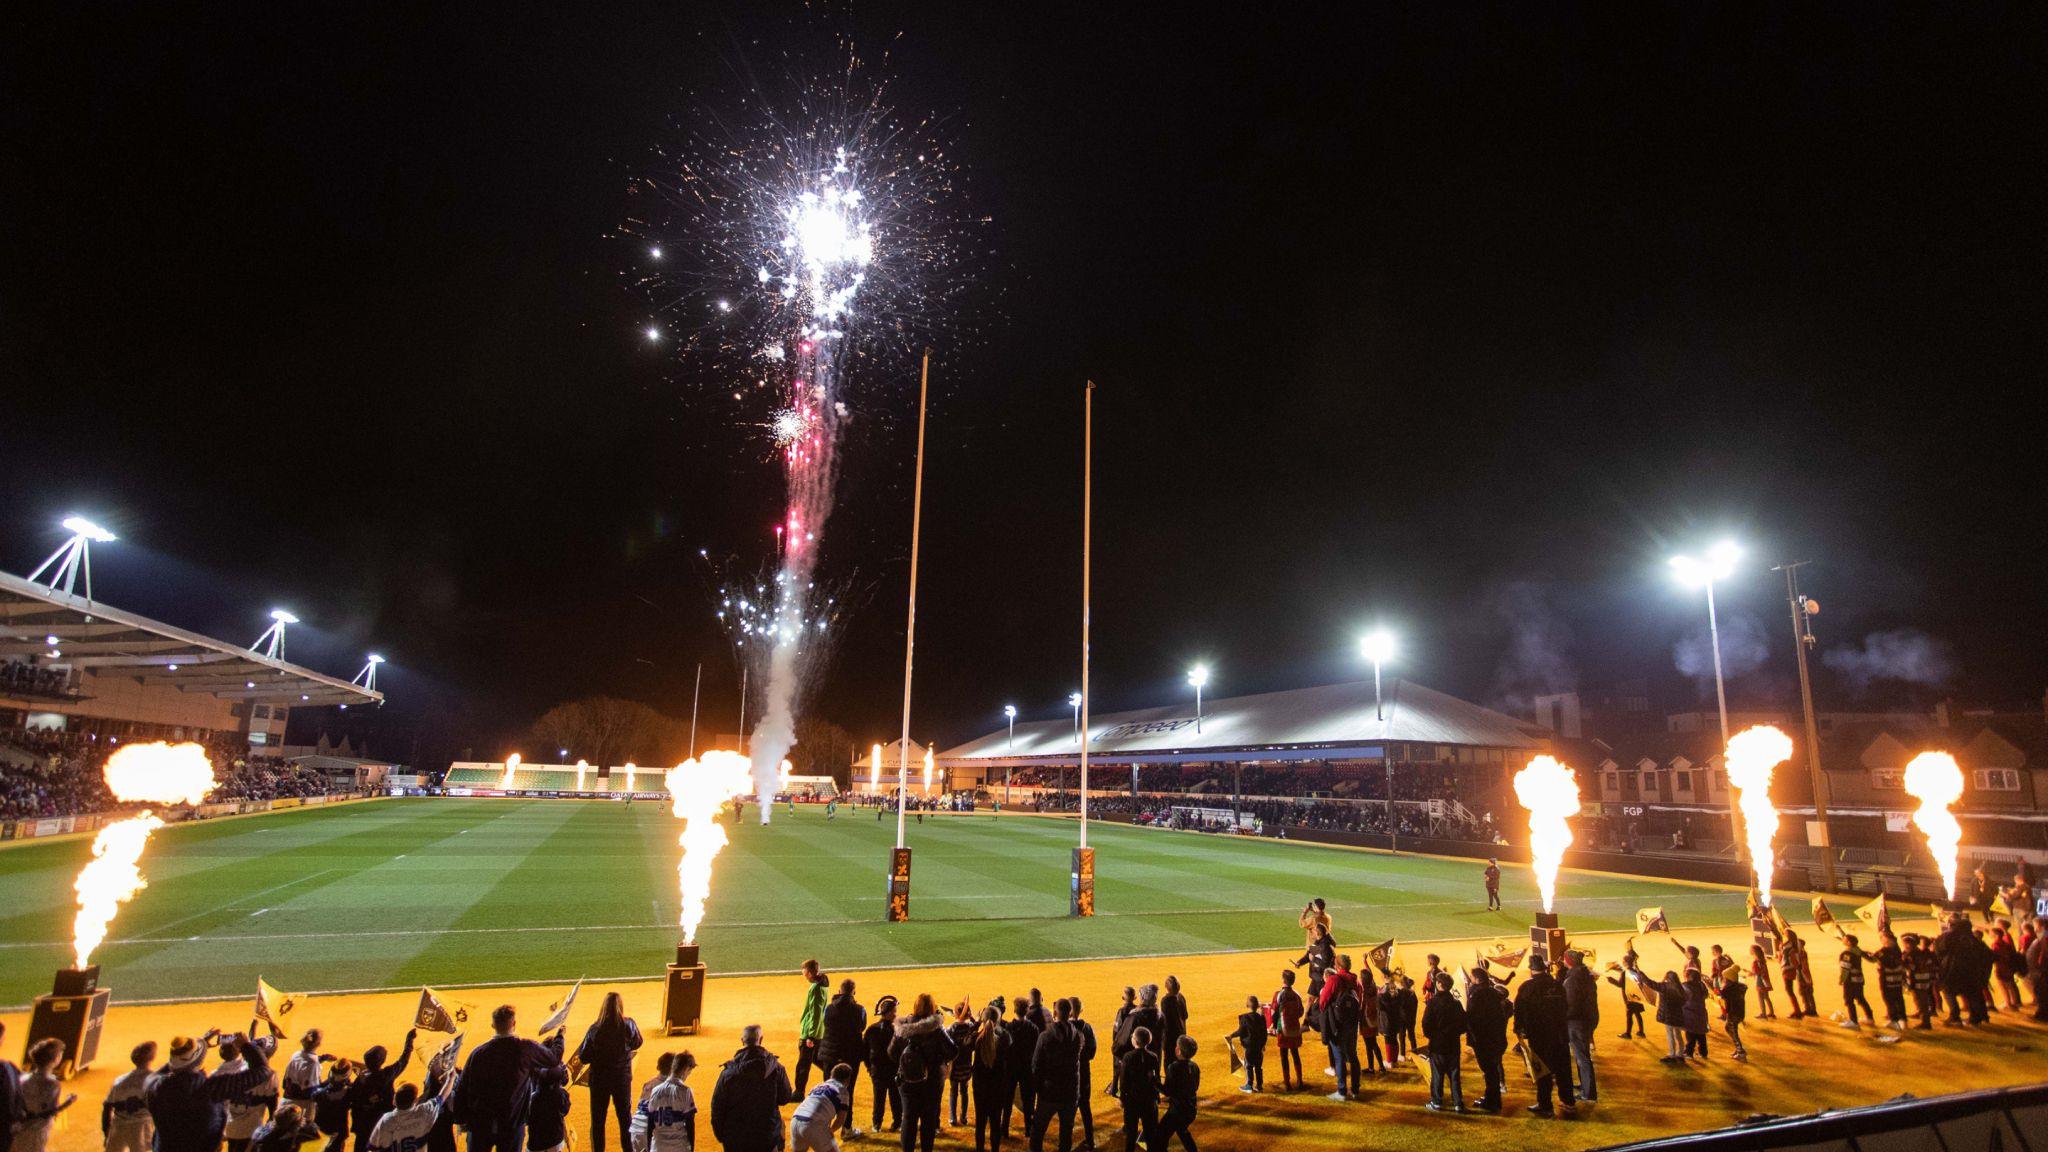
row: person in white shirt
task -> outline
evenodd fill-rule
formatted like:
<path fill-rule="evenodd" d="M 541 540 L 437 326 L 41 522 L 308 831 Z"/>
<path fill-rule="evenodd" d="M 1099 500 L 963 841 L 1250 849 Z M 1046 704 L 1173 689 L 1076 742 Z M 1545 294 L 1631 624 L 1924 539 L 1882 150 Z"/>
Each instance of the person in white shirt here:
<path fill-rule="evenodd" d="M 153 1042 L 144 1042 L 131 1051 L 132 1070 L 115 1079 L 103 1104 L 102 1118 L 105 1152 L 150 1152 L 154 1134 L 153 1123 L 147 1110 L 145 1088 L 159 1047 Z"/>
<path fill-rule="evenodd" d="M 811 1090 L 797 1107 L 791 1122 L 791 1152 L 841 1152 L 833 1131 L 851 1117 L 847 1097 L 853 1077 L 851 1065 L 842 1063 L 835 1066 L 830 1077 Z"/>
<path fill-rule="evenodd" d="M 657 1057 L 657 1073 L 642 1086 L 636 1101 L 635 1112 L 630 1123 L 629 1142 L 633 1152 L 647 1152 L 647 1117 L 644 1106 L 653 1089 L 668 1078 L 672 1069 L 676 1054 L 664 1052 Z"/>
<path fill-rule="evenodd" d="M 692 1090 L 684 1081 L 697 1064 L 694 1055 L 686 1051 L 674 1055 L 668 1075 L 650 1085 L 637 1112 L 644 1121 L 646 1152 L 691 1152 L 694 1148 L 694 1120 L 697 1108 Z"/>
<path fill-rule="evenodd" d="M 368 1143 L 371 1152 L 420 1152 L 427 1147 L 428 1136 L 434 1126 L 459 1074 L 451 1072 L 439 1095 L 423 1100 L 419 1099 L 419 1088 L 410 1082 L 399 1086 L 394 1095 L 394 1108 L 379 1119 L 372 1130 Z"/>
<path fill-rule="evenodd" d="M 230 1097 L 224 1102 L 227 1116 L 223 1134 L 228 1152 L 246 1152 L 253 1136 L 275 1110 L 279 1101 L 279 1078 L 273 1069 L 260 1084 Z M 216 1074 L 235 1074 L 248 1070 L 248 1063 L 234 1041 L 223 1040 L 220 1045 L 223 1056 L 228 1058 Z"/>
<path fill-rule="evenodd" d="M 323 1078 L 322 1064 L 333 1058 L 318 1053 L 324 1037 L 319 1029 L 310 1029 L 302 1036 L 300 1050 L 292 1055 L 283 1072 L 281 1086 L 283 1099 L 307 1107 Z"/>
<path fill-rule="evenodd" d="M 70 1107 L 77 1099 L 75 1094 L 65 1094 L 56 1073 L 65 1056 L 66 1046 L 61 1039 L 45 1038 L 32 1043 L 26 1055 L 27 1061 L 16 1090 L 16 1103 L 18 1110 L 13 1118 L 12 1152 L 45 1152 L 55 1117 Z M 9 1074 L 8 1070 L 0 1068 L 0 1075 Z"/>

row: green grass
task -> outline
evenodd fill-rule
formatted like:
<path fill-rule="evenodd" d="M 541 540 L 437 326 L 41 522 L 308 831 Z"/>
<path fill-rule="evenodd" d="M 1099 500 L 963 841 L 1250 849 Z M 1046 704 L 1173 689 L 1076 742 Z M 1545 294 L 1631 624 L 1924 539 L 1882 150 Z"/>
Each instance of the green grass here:
<path fill-rule="evenodd" d="M 120 912 L 96 958 L 117 999 L 244 995 L 258 974 L 292 992 L 659 975 L 676 938 L 675 822 L 664 804 L 431 798 L 393 801 L 168 828 L 155 836 L 141 865 L 150 885 Z M 816 807 L 763 828 L 749 820 L 720 858 L 701 945 L 714 972 L 783 970 L 812 955 L 833 969 L 1205 952 L 1297 946 L 1296 912 L 1309 895 L 1328 899 L 1342 942 L 1525 935 L 1537 897 L 1527 869 L 1509 869 L 1502 913 L 1486 912 L 1477 863 L 1096 825 L 1099 916 L 1083 922 L 1065 917 L 1071 822 L 1024 817 L 936 817 L 909 828 L 915 859 L 911 923 L 880 923 L 893 820 L 850 809 L 829 823 Z M 70 958 L 71 878 L 89 855 L 89 842 L 74 840 L 0 850 L 0 1004 L 25 1005 Z M 1662 904 L 1686 924 L 1736 923 L 1743 913 L 1740 893 L 1603 875 L 1571 875 L 1561 884 L 1560 913 L 1575 930 L 1626 928 L 1640 905 Z"/>

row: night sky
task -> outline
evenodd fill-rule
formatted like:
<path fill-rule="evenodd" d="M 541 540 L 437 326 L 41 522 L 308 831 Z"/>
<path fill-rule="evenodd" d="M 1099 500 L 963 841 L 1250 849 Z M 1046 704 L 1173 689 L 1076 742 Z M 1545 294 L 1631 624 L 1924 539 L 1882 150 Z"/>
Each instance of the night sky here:
<path fill-rule="evenodd" d="M 1057 717 L 1079 679 L 1081 382 L 1096 380 L 1095 699 L 1098 710 L 1161 703 L 1206 658 L 1216 696 L 1359 676 L 1356 635 L 1376 621 L 1401 634 L 1400 674 L 1490 704 L 1641 677 L 1668 710 L 1705 706 L 1703 600 L 1671 582 L 1665 558 L 1732 534 L 1750 558 L 1721 594 L 1735 705 L 1792 703 L 1791 630 L 1776 562 L 1811 559 L 1824 710 L 1958 703 L 2037 708 L 2048 685 L 2048 602 L 2040 594 L 2042 470 L 2044 18 L 2039 10 L 1877 5 L 1376 5 L 1346 24 L 1253 7 L 1219 23 L 1199 9 L 862 4 L 853 10 L 731 3 L 444 8 L 322 5 L 83 8 L 54 25 L 8 13 L 0 314 L 0 568 L 24 574 L 61 541 L 55 519 L 82 511 L 124 536 L 96 553 L 96 589 L 108 601 L 233 640 L 254 639 L 274 603 L 298 612 L 287 655 L 345 678 L 374 647 L 392 700 L 372 733 L 386 756 L 492 755 L 551 702 L 607 692 L 687 716 L 693 668 L 704 662 L 706 728 L 730 732 L 738 691 L 697 550 L 767 559 L 781 484 L 760 433 L 736 420 L 729 386 L 637 338 L 649 304 L 627 288 L 629 188 L 715 92 L 832 73 L 839 31 L 879 61 L 898 110 L 939 113 L 985 227 L 954 339 L 935 349 L 913 734 L 953 741 L 999 725 L 1002 704 Z M 917 384 L 909 370 L 852 379 L 856 420 L 824 568 L 866 590 L 815 706 L 865 743 L 896 730 Z"/>

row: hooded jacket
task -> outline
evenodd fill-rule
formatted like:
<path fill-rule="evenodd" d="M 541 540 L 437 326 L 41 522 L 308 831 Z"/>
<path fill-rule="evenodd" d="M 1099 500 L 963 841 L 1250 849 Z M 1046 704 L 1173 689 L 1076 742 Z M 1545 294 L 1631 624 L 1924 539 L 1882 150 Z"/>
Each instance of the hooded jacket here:
<path fill-rule="evenodd" d="M 866 1010 L 852 996 L 837 994 L 829 1002 L 823 1012 L 823 1037 L 820 1048 L 820 1056 L 828 1071 L 832 1065 L 843 1062 L 858 1068 L 866 1054 L 863 1038 L 867 1023 Z"/>
<path fill-rule="evenodd" d="M 764 1152 L 784 1147 L 783 1127 L 779 1109 L 796 1098 L 788 1075 L 777 1058 L 761 1046 L 743 1047 L 722 1067 L 712 1095 L 711 1122 L 714 1133 L 726 1152 Z"/>
<path fill-rule="evenodd" d="M 935 1012 L 929 1016 L 898 1021 L 890 1048 L 890 1065 L 892 1069 L 901 1069 L 905 1051 L 915 1047 L 924 1061 L 926 1072 L 926 1083 L 943 1083 L 947 1074 L 947 1066 L 956 1054 L 952 1040 L 946 1031 L 944 1013 Z"/>
<path fill-rule="evenodd" d="M 1570 967 L 1563 983 L 1567 1006 L 1566 1017 L 1568 1021 L 1581 1024 L 1589 1028 L 1597 1027 L 1600 1018 L 1598 1004 L 1599 979 L 1585 963 L 1578 963 Z"/>
<path fill-rule="evenodd" d="M 148 1109 L 156 1128 L 157 1152 L 214 1152 L 219 1148 L 227 1118 L 225 1100 L 266 1082 L 271 1072 L 259 1048 L 249 1044 L 245 1071 L 208 1076 L 200 1067 L 203 1058 L 183 1066 L 167 1067 L 152 1075 L 144 1091 Z"/>

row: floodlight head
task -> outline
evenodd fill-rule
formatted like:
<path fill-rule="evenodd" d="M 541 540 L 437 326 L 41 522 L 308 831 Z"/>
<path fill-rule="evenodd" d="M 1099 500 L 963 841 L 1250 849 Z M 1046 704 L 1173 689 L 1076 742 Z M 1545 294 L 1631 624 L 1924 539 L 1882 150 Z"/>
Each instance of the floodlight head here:
<path fill-rule="evenodd" d="M 1206 665 L 1196 665 L 1189 671 L 1187 679 L 1189 684 L 1197 688 L 1205 687 L 1209 677 L 1209 671 Z"/>
<path fill-rule="evenodd" d="M 1377 629 L 1361 638 L 1360 646 L 1363 657 L 1375 665 L 1381 665 L 1392 660 L 1397 649 L 1393 635 L 1384 629 Z"/>
<path fill-rule="evenodd" d="M 1017 708 L 1013 705 L 1006 705 L 1003 710 L 1006 718 L 1014 719 L 1017 714 Z"/>
<path fill-rule="evenodd" d="M 270 616 L 273 620 L 281 624 L 295 624 L 299 622 L 299 618 L 287 610 L 280 608 L 271 610 Z"/>
<path fill-rule="evenodd" d="M 113 533 L 80 516 L 73 515 L 61 520 L 61 526 L 75 534 L 92 542 L 103 543 L 112 542 L 118 538 Z"/>
<path fill-rule="evenodd" d="M 1082 695 L 1077 692 L 1070 694 L 1068 701 L 1070 707 L 1079 707 L 1082 701 Z"/>
<path fill-rule="evenodd" d="M 371 664 L 380 664 L 386 661 L 384 657 L 373 653 L 368 655 L 367 662 Z"/>
<path fill-rule="evenodd" d="M 1669 562 L 1676 578 L 1687 587 L 1699 587 L 1723 580 L 1732 575 L 1742 554 L 1740 547 L 1732 541 L 1724 540 L 1712 545 L 1704 559 L 1681 555 L 1672 557 Z"/>

